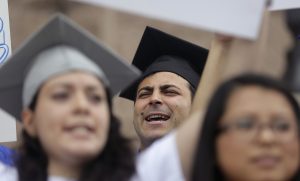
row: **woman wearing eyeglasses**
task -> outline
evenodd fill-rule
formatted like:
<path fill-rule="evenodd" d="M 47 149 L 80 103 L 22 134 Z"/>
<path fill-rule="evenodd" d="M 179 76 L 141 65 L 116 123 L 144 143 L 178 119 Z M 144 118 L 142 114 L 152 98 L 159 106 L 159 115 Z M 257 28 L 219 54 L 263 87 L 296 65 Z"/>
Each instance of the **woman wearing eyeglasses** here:
<path fill-rule="evenodd" d="M 220 86 L 213 96 L 204 119 L 204 123 L 200 134 L 200 138 L 195 156 L 192 180 L 211 181 L 284 181 L 299 180 L 299 150 L 300 146 L 299 141 L 299 126 L 300 112 L 297 103 L 287 89 L 277 82 L 271 79 L 265 77 L 252 75 L 244 75 L 229 81 Z"/>

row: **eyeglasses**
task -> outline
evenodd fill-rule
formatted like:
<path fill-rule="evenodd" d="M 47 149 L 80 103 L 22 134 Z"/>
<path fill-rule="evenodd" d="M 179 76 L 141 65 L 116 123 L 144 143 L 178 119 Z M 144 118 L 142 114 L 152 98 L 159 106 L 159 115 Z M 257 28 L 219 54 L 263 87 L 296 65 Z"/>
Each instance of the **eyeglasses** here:
<path fill-rule="evenodd" d="M 250 140 L 253 140 L 258 134 L 258 133 L 267 128 L 271 130 L 277 140 L 284 142 L 286 142 L 293 139 L 294 138 L 298 135 L 298 129 L 295 121 L 288 120 L 284 118 L 278 117 L 274 119 L 273 119 L 267 123 L 262 123 L 256 119 L 252 117 L 248 116 L 249 117 L 242 117 L 235 120 L 234 122 L 226 124 L 220 126 L 218 130 L 219 133 L 231 132 L 235 134 L 239 138 Z"/>

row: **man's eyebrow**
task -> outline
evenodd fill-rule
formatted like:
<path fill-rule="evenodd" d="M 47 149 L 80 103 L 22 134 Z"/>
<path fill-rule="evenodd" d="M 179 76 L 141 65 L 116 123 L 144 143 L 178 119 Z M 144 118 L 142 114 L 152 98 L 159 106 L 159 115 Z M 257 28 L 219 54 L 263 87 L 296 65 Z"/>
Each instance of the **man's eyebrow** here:
<path fill-rule="evenodd" d="M 167 84 L 160 86 L 160 90 L 165 90 L 169 88 L 174 88 L 179 90 L 181 89 L 177 86 L 172 84 Z"/>
<path fill-rule="evenodd" d="M 154 88 L 150 86 L 146 86 L 141 88 L 136 92 L 138 93 L 144 90 L 145 91 L 152 91 L 153 89 Z"/>

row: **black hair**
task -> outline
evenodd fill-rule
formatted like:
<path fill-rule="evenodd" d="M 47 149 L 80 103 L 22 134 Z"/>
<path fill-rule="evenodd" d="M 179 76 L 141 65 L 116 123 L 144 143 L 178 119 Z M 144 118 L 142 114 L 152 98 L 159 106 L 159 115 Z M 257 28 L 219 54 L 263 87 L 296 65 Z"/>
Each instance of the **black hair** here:
<path fill-rule="evenodd" d="M 284 86 L 282 82 L 277 81 L 265 76 L 250 74 L 245 74 L 232 79 L 222 84 L 216 91 L 213 95 L 208 105 L 203 124 L 199 137 L 196 150 L 194 157 L 195 158 L 191 175 L 192 181 L 221 181 L 225 180 L 224 176 L 217 164 L 216 152 L 216 148 L 215 146 L 218 135 L 218 123 L 225 111 L 226 105 L 232 93 L 238 88 L 252 85 L 273 90 L 278 92 L 286 98 L 290 104 L 297 119 L 298 130 L 299 130 L 300 110 L 297 102 L 288 89 Z M 299 170 L 292 180 L 300 180 L 300 175 Z"/>
<path fill-rule="evenodd" d="M 191 93 L 191 98 L 193 102 L 193 100 L 195 95 L 196 89 L 196 88 L 189 83 L 188 82 L 188 87 Z"/>
<path fill-rule="evenodd" d="M 107 143 L 106 144 L 103 151 L 94 159 L 85 165 L 80 175 L 79 181 L 96 181 L 100 180 L 107 181 L 125 181 L 130 179 L 135 171 L 134 154 L 130 146 L 130 141 L 122 136 L 120 132 L 120 122 L 112 113 L 112 101 L 110 94 L 110 90 L 106 89 L 108 103 L 110 110 L 110 117 L 111 117 Z M 39 140 L 30 136 L 24 129 L 22 133 L 23 142 L 16 159 L 16 165 L 19 176 L 19 181 L 47 181 L 48 177 L 47 169 L 48 165 L 48 158 Z M 35 109 L 39 91 L 34 97 L 29 107 L 33 112 Z"/>

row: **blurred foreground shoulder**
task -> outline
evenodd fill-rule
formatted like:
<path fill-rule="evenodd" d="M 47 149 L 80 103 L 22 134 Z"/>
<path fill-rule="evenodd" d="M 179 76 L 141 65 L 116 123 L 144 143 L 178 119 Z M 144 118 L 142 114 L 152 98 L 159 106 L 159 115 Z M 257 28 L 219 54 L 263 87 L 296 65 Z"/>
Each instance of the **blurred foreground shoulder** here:
<path fill-rule="evenodd" d="M 137 163 L 137 169 L 136 174 L 131 181 L 151 181 L 155 180 L 174 181 L 183 181 L 184 179 L 183 173 L 181 167 L 177 148 L 176 143 L 175 133 L 172 132 L 154 143 L 147 149 L 138 156 Z"/>

